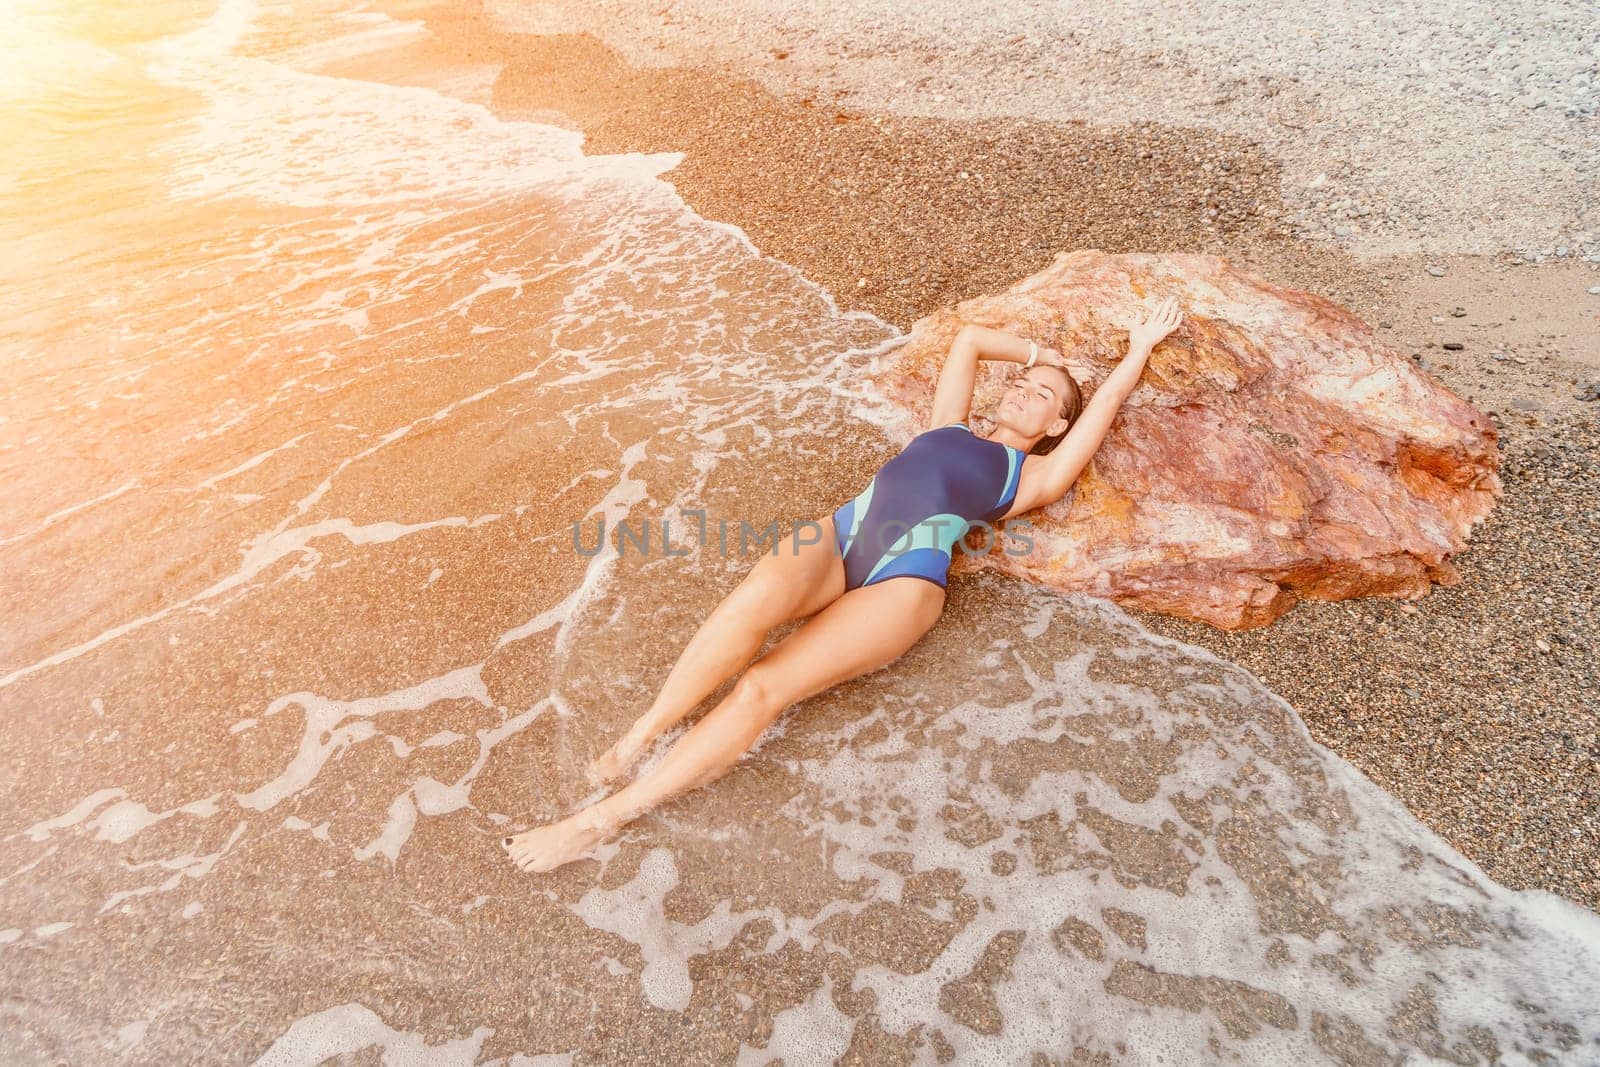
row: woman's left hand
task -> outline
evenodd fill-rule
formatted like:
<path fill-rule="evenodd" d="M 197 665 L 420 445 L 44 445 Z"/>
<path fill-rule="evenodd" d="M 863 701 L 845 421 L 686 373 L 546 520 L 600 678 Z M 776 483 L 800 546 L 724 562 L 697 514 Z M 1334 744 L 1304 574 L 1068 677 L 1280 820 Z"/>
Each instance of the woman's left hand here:
<path fill-rule="evenodd" d="M 1183 316 L 1176 297 L 1168 297 L 1151 312 L 1144 321 L 1130 330 L 1130 346 L 1143 344 L 1147 351 L 1152 348 L 1180 325 Z"/>

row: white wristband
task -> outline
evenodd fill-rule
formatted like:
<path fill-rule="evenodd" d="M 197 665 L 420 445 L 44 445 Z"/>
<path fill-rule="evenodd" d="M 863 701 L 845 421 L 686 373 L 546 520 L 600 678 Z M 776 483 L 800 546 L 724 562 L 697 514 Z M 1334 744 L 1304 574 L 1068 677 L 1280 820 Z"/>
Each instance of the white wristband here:
<path fill-rule="evenodd" d="M 1027 361 L 1025 369 L 1030 368 L 1035 365 L 1038 355 L 1038 350 L 1036 342 L 1030 340 L 1030 355 Z"/>

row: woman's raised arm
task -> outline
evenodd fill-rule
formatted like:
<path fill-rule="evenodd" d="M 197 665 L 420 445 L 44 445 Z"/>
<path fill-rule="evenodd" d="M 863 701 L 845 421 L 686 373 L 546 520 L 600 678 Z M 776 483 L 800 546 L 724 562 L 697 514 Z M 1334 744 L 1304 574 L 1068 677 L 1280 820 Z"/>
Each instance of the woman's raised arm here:
<path fill-rule="evenodd" d="M 1025 364 L 1030 356 L 1030 341 L 998 330 L 970 324 L 962 327 L 951 346 L 936 386 L 929 424 L 929 429 L 968 419 L 975 383 L 978 359 L 993 359 Z M 1041 345 L 1037 349 L 1042 360 L 1052 356 L 1059 362 L 1061 353 Z"/>
<path fill-rule="evenodd" d="M 1152 348 L 1181 324 L 1182 312 L 1175 297 L 1169 297 L 1154 309 L 1144 321 L 1130 330 L 1128 353 L 1096 391 L 1059 445 L 1045 456 L 1025 460 L 1013 506 L 1007 513 L 1008 517 L 1052 503 L 1066 494 L 1100 446 L 1121 406 L 1136 386 Z"/>

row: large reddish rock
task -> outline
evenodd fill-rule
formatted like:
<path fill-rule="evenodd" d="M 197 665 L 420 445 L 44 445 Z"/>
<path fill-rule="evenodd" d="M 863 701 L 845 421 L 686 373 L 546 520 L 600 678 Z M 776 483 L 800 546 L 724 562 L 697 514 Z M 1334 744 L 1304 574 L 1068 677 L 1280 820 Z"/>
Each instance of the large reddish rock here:
<path fill-rule="evenodd" d="M 1127 330 L 1169 292 L 1181 296 L 1184 324 L 1159 345 L 1092 462 L 1064 500 L 1008 522 L 1031 522 L 1032 549 L 1019 555 L 1020 539 L 996 540 L 989 554 L 956 552 L 955 570 L 992 566 L 1046 585 L 1232 629 L 1265 626 L 1303 597 L 1332 600 L 1371 595 L 1417 600 L 1435 583 L 1454 585 L 1460 578 L 1449 560 L 1501 493 L 1495 430 L 1489 419 L 1384 343 L 1356 316 L 1317 295 L 1273 285 L 1214 256 L 1077 253 L 1060 253 L 1049 267 L 1000 294 L 970 300 L 923 318 L 875 375 L 878 386 L 907 412 L 902 437 L 924 429 L 937 374 L 960 325 L 974 323 L 1012 332 L 1061 350 L 1088 398 L 1126 350 Z M 977 426 L 985 430 L 1010 362 L 982 361 L 973 408 Z M 986 539 L 981 527 L 968 534 L 967 547 L 981 549 Z"/>

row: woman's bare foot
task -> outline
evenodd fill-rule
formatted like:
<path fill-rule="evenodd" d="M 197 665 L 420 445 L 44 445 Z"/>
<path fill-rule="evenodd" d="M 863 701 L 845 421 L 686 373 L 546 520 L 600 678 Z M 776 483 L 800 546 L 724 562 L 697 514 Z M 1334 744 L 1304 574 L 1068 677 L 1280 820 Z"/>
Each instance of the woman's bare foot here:
<path fill-rule="evenodd" d="M 608 784 L 626 773 L 637 760 L 644 748 L 644 744 L 636 739 L 630 734 L 626 734 L 604 753 L 590 764 L 587 775 L 591 784 L 597 786 Z"/>
<path fill-rule="evenodd" d="M 586 817 L 583 811 L 561 821 L 502 839 L 502 843 L 520 869 L 531 872 L 545 872 L 584 857 L 591 849 L 613 835 L 614 828 Z"/>

